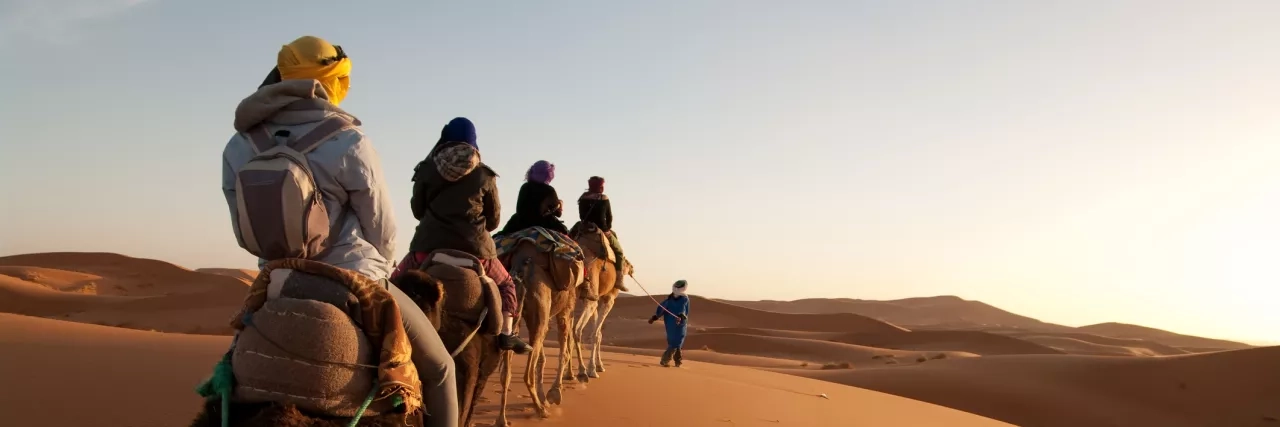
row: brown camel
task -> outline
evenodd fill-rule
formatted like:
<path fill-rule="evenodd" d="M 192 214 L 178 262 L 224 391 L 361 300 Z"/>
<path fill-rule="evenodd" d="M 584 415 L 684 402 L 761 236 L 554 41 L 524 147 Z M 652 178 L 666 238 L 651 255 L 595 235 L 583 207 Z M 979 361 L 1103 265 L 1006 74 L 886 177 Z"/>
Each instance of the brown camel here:
<path fill-rule="evenodd" d="M 618 294 L 625 289 L 623 282 L 625 276 L 631 273 L 632 267 L 628 261 L 624 266 L 623 275 L 619 276 L 616 266 L 617 259 L 609 248 L 608 238 L 602 230 L 578 223 L 571 230 L 572 236 L 582 249 L 585 257 L 585 270 L 586 282 L 583 286 L 595 286 L 599 297 L 597 301 L 580 300 L 581 310 L 577 317 L 574 328 L 575 344 L 573 348 L 578 362 L 577 380 L 582 383 L 588 382 L 590 378 L 599 378 L 599 373 L 606 372 L 601 358 L 602 332 L 603 326 L 617 299 Z M 588 355 L 585 364 L 582 356 L 581 345 L 588 345 Z"/>
<path fill-rule="evenodd" d="M 577 288 L 582 282 L 583 265 L 581 260 L 570 261 L 556 258 L 527 241 L 521 243 L 515 248 L 508 265 L 517 284 L 518 290 L 517 294 L 522 296 L 521 315 L 529 332 L 529 343 L 533 349 L 529 354 L 524 379 L 537 414 L 544 418 L 549 416 L 547 409 L 548 404 L 560 404 L 562 400 L 563 376 L 569 366 L 569 349 L 572 344 L 572 316 L 577 295 Z M 543 372 L 546 358 L 544 346 L 553 318 L 559 331 L 560 359 L 555 378 L 549 390 L 543 391 Z M 511 352 L 504 352 L 502 367 L 502 396 L 496 426 L 504 427 L 508 425 L 506 408 L 511 377 Z"/>
<path fill-rule="evenodd" d="M 473 280 L 457 280 L 460 268 L 449 266 L 433 266 L 427 271 L 407 271 L 396 279 L 396 284 L 422 308 L 438 331 L 443 343 L 452 353 L 481 321 L 481 313 L 492 298 Z M 499 326 L 490 316 L 478 332 L 454 358 L 460 411 L 459 427 L 470 426 L 477 400 L 483 392 L 488 378 L 496 369 L 500 360 L 496 342 L 491 338 Z M 270 403 L 231 403 L 230 425 L 240 427 L 334 427 L 347 426 L 351 419 L 305 413 L 293 405 Z M 222 424 L 220 402 L 216 399 L 210 399 L 190 427 L 218 427 Z M 363 417 L 357 425 L 362 427 L 405 426 L 405 414 L 390 413 Z M 421 413 L 409 415 L 408 426 L 424 426 Z M 445 281 L 433 276 L 442 276 Z"/>

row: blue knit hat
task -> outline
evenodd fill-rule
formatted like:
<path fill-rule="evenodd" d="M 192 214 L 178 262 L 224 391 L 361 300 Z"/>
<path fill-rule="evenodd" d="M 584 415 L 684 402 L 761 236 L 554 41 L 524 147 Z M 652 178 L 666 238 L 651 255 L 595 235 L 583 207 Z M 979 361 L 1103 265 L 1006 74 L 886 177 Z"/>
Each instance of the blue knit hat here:
<path fill-rule="evenodd" d="M 478 149 L 476 129 L 474 125 L 469 119 L 462 117 L 457 117 L 449 122 L 442 130 L 441 135 L 440 142 L 464 142 Z"/>

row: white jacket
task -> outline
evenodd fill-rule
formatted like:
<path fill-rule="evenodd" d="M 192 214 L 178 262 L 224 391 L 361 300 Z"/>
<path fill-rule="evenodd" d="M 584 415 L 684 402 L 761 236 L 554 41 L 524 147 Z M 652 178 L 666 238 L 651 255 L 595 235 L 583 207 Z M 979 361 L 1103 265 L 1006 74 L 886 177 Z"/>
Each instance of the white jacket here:
<path fill-rule="evenodd" d="M 393 213 L 394 208 L 385 185 L 379 158 L 369 138 L 358 128 L 341 132 L 306 155 L 318 186 L 323 195 L 332 228 L 330 251 L 320 262 L 362 273 L 373 279 L 386 278 L 390 273 L 395 247 L 396 228 Z M 222 189 L 231 214 L 233 231 L 237 226 L 235 182 L 237 172 L 255 155 L 250 143 L 241 133 L 260 123 L 266 122 L 273 132 L 283 129 L 300 136 L 314 128 L 324 119 L 333 115 L 344 115 L 358 126 L 359 120 L 332 104 L 322 86 L 315 80 L 287 80 L 280 83 L 265 86 L 243 100 L 236 109 L 234 125 L 237 132 L 227 143 L 222 156 Z M 260 268 L 266 260 L 260 260 Z"/>

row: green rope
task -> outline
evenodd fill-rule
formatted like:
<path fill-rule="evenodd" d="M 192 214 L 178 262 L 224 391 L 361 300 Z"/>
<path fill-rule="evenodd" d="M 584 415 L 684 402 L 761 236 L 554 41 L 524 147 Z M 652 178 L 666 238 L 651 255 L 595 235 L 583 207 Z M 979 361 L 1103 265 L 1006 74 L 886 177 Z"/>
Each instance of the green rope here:
<path fill-rule="evenodd" d="M 196 387 L 196 393 L 207 399 L 218 397 L 221 401 L 221 423 L 222 427 L 229 427 L 230 423 L 229 416 L 229 406 L 230 395 L 234 385 L 234 375 L 231 363 L 231 351 L 229 350 L 214 367 L 213 372 L 210 377 Z"/>
<path fill-rule="evenodd" d="M 348 425 L 348 427 L 356 427 L 362 416 L 374 399 L 378 392 L 379 388 L 376 383 L 366 398 L 356 412 L 354 416 Z"/>
<path fill-rule="evenodd" d="M 230 427 L 229 417 L 230 405 L 230 393 L 227 391 L 223 391 L 221 397 L 221 427 Z"/>

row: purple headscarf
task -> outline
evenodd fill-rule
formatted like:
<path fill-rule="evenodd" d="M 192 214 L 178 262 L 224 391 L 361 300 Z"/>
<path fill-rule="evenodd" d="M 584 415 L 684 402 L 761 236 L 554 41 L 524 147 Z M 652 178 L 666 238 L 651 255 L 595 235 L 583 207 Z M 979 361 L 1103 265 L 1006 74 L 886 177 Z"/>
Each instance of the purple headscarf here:
<path fill-rule="evenodd" d="M 526 175 L 526 180 L 532 182 L 536 182 L 544 184 L 549 184 L 554 179 L 555 173 L 555 166 L 549 162 L 544 160 L 539 160 L 531 166 Z"/>

